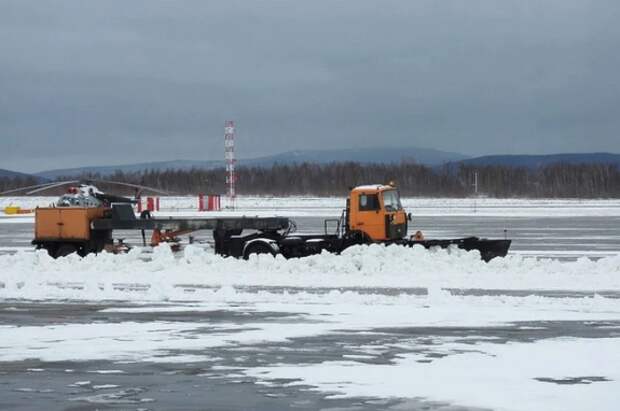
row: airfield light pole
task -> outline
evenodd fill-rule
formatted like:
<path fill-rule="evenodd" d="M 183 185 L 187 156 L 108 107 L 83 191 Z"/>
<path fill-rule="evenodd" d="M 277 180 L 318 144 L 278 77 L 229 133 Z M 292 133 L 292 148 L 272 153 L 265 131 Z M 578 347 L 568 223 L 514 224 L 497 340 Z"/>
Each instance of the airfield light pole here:
<path fill-rule="evenodd" d="M 236 161 L 235 156 L 234 147 L 235 131 L 234 122 L 229 120 L 225 124 L 225 139 L 224 143 L 225 147 L 226 175 L 226 182 L 228 186 L 228 199 L 229 207 L 233 209 L 235 208 L 235 202 L 236 198 L 235 185 L 236 181 L 235 166 Z"/>
<path fill-rule="evenodd" d="M 477 208 L 478 188 L 478 171 L 475 171 L 474 174 L 474 185 L 473 183 L 475 193 L 474 200 L 474 213 L 477 213 Z"/>
<path fill-rule="evenodd" d="M 474 174 L 474 183 L 473 185 L 474 187 L 476 197 L 478 194 L 478 171 L 475 171 Z"/>

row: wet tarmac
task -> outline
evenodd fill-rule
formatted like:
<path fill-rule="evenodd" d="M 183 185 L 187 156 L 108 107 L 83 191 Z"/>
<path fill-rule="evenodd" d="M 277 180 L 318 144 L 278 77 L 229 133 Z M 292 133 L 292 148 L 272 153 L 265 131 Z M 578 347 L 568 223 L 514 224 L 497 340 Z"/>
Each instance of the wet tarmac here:
<path fill-rule="evenodd" d="M 237 370 L 268 364 L 296 364 L 301 366 L 346 358 L 361 353 L 354 347 L 371 343 L 380 345 L 398 339 L 401 332 L 413 335 L 413 330 L 401 330 L 390 335 L 378 329 L 376 335 L 349 333 L 294 339 L 285 342 L 209 348 L 203 352 L 177 352 L 172 354 L 205 354 L 215 360 L 206 362 L 168 363 L 101 361 L 66 361 L 46 362 L 34 359 L 14 362 L 0 362 L 0 409 L 13 410 L 155 410 L 350 410 L 464 410 L 473 408 L 456 407 L 445 403 L 411 399 L 384 399 L 376 398 L 332 399 L 308 386 L 298 385 L 290 386 L 291 380 L 271 381 L 269 385 L 257 383 L 256 379 L 244 376 Z M 103 322 L 107 323 L 164 321 L 169 322 L 201 322 L 206 325 L 199 332 L 211 332 L 213 325 L 230 322 L 250 327 L 253 323 L 276 322 L 285 327 L 287 323 L 301 321 L 302 313 L 241 312 L 221 310 L 208 312 L 204 311 L 115 313 L 100 312 L 111 305 L 83 304 L 55 304 L 11 302 L 0 304 L 0 325 L 19 324 L 23 326 Z M 392 350 L 372 358 L 364 357 L 363 361 L 378 363 L 389 363 L 402 351 Z M 112 307 L 117 308 L 133 306 L 120 303 Z"/>
<path fill-rule="evenodd" d="M 315 391 L 313 387 L 295 384 L 295 380 L 270 380 L 268 385 L 238 371 L 271 364 L 298 365 L 302 374 L 304 366 L 329 361 L 350 360 L 373 364 L 391 364 L 401 355 L 413 352 L 421 356 L 419 362 L 429 362 L 456 353 L 447 352 L 439 341 L 443 339 L 469 345 L 474 351 L 478 342 L 501 344 L 512 342 L 531 342 L 553 338 L 607 338 L 620 337 L 620 320 L 614 321 L 531 321 L 488 327 L 404 327 L 351 331 L 291 339 L 286 341 L 215 347 L 166 354 L 206 355 L 211 360 L 177 363 L 98 361 L 41 361 L 37 359 L 0 363 L 0 410 L 106 410 L 286 410 L 461 410 L 472 409 L 418 399 L 347 398 L 343 399 L 328 398 L 329 393 Z M 75 323 L 168 322 L 202 322 L 205 326 L 193 332 L 206 333 L 215 332 L 213 326 L 219 323 L 232 323 L 251 328 L 256 323 L 275 322 L 285 327 L 287 323 L 304 321 L 304 313 L 280 313 L 218 310 L 212 311 L 108 312 L 109 304 L 61 304 L 8 302 L 0 304 L 0 324 L 47 325 Z M 605 375 L 578 376 L 571 379 L 555 379 L 542 375 L 537 378 L 542 382 L 553 384 L 593 384 L 607 380 Z M 119 303 L 114 308 L 128 308 L 132 305 Z M 410 342 L 408 349 L 399 343 L 405 340 Z"/>

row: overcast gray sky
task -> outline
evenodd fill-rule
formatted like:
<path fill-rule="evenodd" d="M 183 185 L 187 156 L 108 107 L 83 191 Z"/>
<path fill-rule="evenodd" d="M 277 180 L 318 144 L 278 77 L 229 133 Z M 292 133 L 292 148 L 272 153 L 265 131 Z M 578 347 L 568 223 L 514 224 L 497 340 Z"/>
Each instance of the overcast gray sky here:
<path fill-rule="evenodd" d="M 597 151 L 620 151 L 620 2 L 616 0 L 577 0 L 254 1 L 109 1 L 0 1 L 0 168 L 29 171 L 72 166 L 116 164 L 157 160 L 222 158 L 224 120 L 236 120 L 238 157 L 250 157 L 296 149 L 384 146 L 421 146 L 468 154 Z"/>

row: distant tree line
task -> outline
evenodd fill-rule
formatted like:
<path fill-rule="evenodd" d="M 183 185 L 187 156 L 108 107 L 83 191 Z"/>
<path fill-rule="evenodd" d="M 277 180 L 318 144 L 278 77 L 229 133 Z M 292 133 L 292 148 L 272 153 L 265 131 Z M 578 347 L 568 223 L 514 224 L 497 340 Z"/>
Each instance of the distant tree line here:
<path fill-rule="evenodd" d="M 0 178 L 0 193 L 14 188 L 33 186 L 39 183 L 39 181 L 36 177 L 24 176 L 20 176 L 8 177 L 4 176 Z"/>
<path fill-rule="evenodd" d="M 492 197 L 569 198 L 620 198 L 620 171 L 616 165 L 592 164 L 557 164 L 536 169 L 508 166 L 448 166 L 433 168 L 409 161 L 398 164 L 362 164 L 351 162 L 324 164 L 307 163 L 290 165 L 275 165 L 271 167 L 240 167 L 238 171 L 237 192 L 242 195 L 274 195 L 278 196 L 295 195 L 344 196 L 350 187 L 363 184 L 395 182 L 405 196 L 462 197 L 474 195 L 474 174 L 478 173 L 478 193 Z M 223 169 L 193 169 L 189 170 L 152 170 L 128 173 L 118 171 L 111 176 L 85 175 L 83 179 L 104 179 L 148 186 L 179 194 L 226 193 L 225 173 Z M 0 191 L 30 183 L 17 179 L 0 179 Z M 118 187 L 108 187 L 104 184 L 97 184 L 102 189 L 120 192 Z M 132 189 L 120 190 L 125 194 L 135 194 Z"/>

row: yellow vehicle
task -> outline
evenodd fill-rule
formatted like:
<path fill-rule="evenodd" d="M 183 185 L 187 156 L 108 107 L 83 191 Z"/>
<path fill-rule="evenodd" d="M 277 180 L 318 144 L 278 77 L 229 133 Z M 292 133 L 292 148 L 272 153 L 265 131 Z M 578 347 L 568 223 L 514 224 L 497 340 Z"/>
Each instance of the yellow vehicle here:
<path fill-rule="evenodd" d="M 7 215 L 29 214 L 33 212 L 33 211 L 34 210 L 21 208 L 20 206 L 13 206 L 11 205 L 4 208 L 4 213 Z"/>

